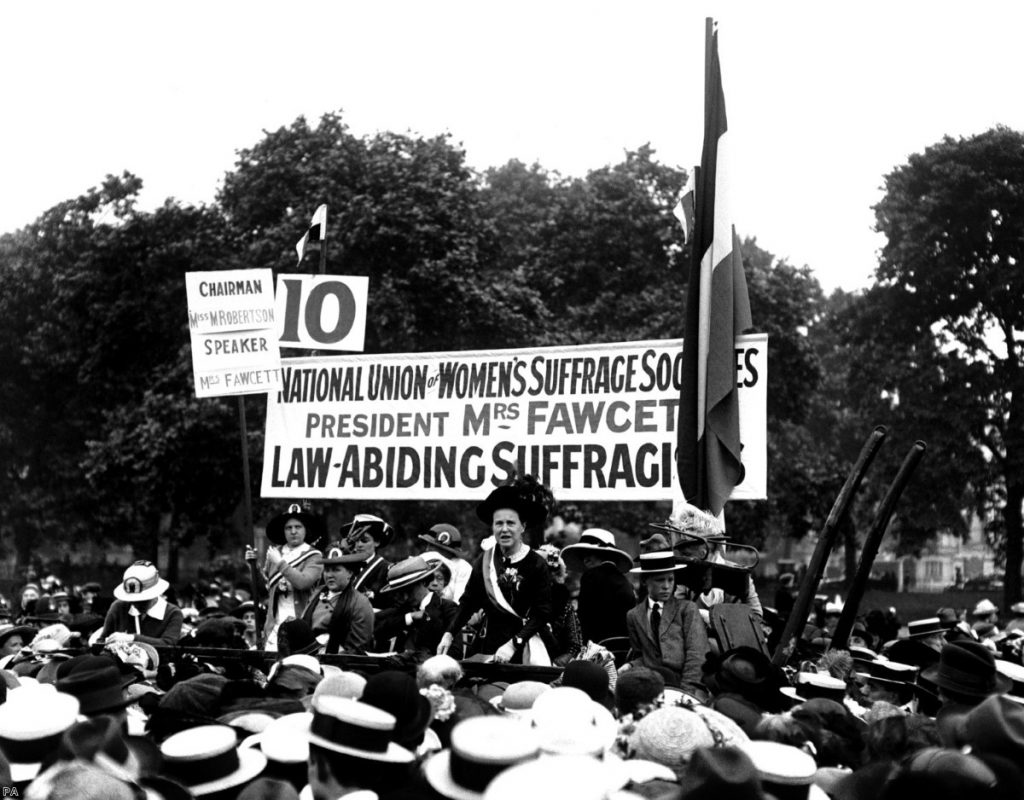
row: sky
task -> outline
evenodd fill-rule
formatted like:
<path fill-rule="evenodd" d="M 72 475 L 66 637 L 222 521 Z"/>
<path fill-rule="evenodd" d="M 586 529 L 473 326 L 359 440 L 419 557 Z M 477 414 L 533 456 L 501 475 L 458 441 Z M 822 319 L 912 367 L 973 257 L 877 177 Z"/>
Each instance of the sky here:
<path fill-rule="evenodd" d="M 863 2 L 852 4 L 777 2 L 535 2 L 323 2 L 248 0 L 122 2 L 53 0 L 46 3 L 0 4 L 0 234 L 22 227 L 53 205 L 98 185 L 107 174 L 129 170 L 143 179 L 142 208 L 156 207 L 170 196 L 186 203 L 210 203 L 241 149 L 255 145 L 267 131 L 338 109 L 357 136 L 387 130 L 430 136 L 446 132 L 465 148 L 468 163 L 479 171 L 515 158 L 573 177 L 622 160 L 625 152 L 650 142 L 662 163 L 687 168 L 700 161 L 705 16 L 718 19 L 724 87 L 732 142 L 736 228 L 793 265 L 810 267 L 826 291 L 868 286 L 883 239 L 871 230 L 885 175 L 944 136 L 972 136 L 1000 123 L 1024 131 L 1020 42 L 1024 29 L 1024 2 Z"/>

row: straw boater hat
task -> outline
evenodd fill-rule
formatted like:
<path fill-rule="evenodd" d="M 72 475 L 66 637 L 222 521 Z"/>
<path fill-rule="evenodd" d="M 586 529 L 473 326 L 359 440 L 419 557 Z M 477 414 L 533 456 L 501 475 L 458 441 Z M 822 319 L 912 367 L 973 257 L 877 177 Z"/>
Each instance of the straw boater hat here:
<path fill-rule="evenodd" d="M 877 659 L 867 660 L 855 659 L 855 675 L 862 679 L 899 693 L 902 702 L 907 702 L 918 692 L 917 679 L 921 669 L 914 665 L 904 664 L 883 659 Z"/>
<path fill-rule="evenodd" d="M 439 523 L 431 527 L 428 532 L 419 535 L 418 539 L 437 549 L 454 557 L 460 557 L 462 549 L 462 537 L 458 529 L 449 524 Z"/>
<path fill-rule="evenodd" d="M 502 694 L 496 695 L 489 701 L 494 708 L 500 712 L 515 716 L 527 716 L 537 699 L 543 694 L 551 690 L 550 685 L 539 681 L 525 680 L 509 684 Z"/>
<path fill-rule="evenodd" d="M 58 692 L 51 686 L 37 684 L 23 686 L 9 691 L 6 702 L 0 705 L 0 747 L 10 764 L 12 780 L 16 783 L 30 781 L 38 774 L 42 763 L 57 747 L 63 733 L 75 723 L 79 710 L 79 704 L 76 698 Z"/>
<path fill-rule="evenodd" d="M 247 737 L 242 743 L 241 747 L 253 747 L 258 746 L 269 761 L 284 765 L 306 763 L 309 757 L 309 744 L 305 734 L 312 720 L 312 712 L 297 712 L 284 715 L 272 720 L 259 732 Z"/>
<path fill-rule="evenodd" d="M 532 524 L 540 523 L 546 515 L 546 509 L 541 503 L 526 496 L 516 487 L 511 485 L 504 485 L 498 487 L 491 492 L 485 500 L 478 504 L 476 511 L 478 518 L 488 526 L 492 525 L 494 513 L 500 509 L 511 509 L 516 511 L 519 515 L 521 522 L 528 527 Z"/>
<path fill-rule="evenodd" d="M 430 576 L 440 568 L 441 564 L 437 562 L 431 565 L 422 556 L 416 556 L 404 560 L 390 567 L 387 575 L 388 583 L 379 591 L 384 592 L 390 592 L 413 585 Z"/>
<path fill-rule="evenodd" d="M 938 616 L 928 618 L 910 621 L 907 625 L 908 633 L 908 638 L 917 638 L 935 634 L 946 633 L 949 629 L 950 625 L 943 622 Z"/>
<path fill-rule="evenodd" d="M 750 758 L 758 772 L 764 790 L 771 795 L 782 797 L 805 797 L 809 800 L 827 800 L 827 794 L 813 782 L 817 766 L 814 758 L 803 750 L 794 746 L 766 740 L 752 740 L 738 745 Z"/>
<path fill-rule="evenodd" d="M 567 798 L 574 800 L 603 800 L 614 795 L 623 785 L 628 775 L 616 764 L 583 756 L 559 755 L 545 757 L 527 761 L 504 770 L 489 784 L 483 795 L 484 800 L 520 800 L 529 796 Z"/>
<path fill-rule="evenodd" d="M 295 519 L 302 523 L 306 530 L 305 543 L 313 547 L 317 546 L 326 533 L 326 526 L 323 518 L 305 509 L 297 503 L 292 503 L 286 511 L 273 517 L 268 523 L 266 529 L 267 538 L 274 544 L 280 546 L 285 544 L 284 527 L 288 520 Z"/>
<path fill-rule="evenodd" d="M 396 720 L 393 715 L 373 706 L 352 699 L 329 696 L 320 696 L 312 704 L 312 716 L 307 735 L 309 743 L 336 752 L 368 760 L 387 763 L 411 763 L 415 757 L 411 752 L 393 741 Z"/>
<path fill-rule="evenodd" d="M 394 538 L 394 529 L 384 520 L 378 516 L 367 514 L 356 514 L 352 521 L 342 526 L 340 534 L 342 540 L 346 541 L 365 532 L 369 532 L 376 542 L 378 548 L 386 547 Z"/>
<path fill-rule="evenodd" d="M 796 687 L 797 695 L 806 700 L 817 698 L 825 698 L 842 702 L 846 692 L 846 686 L 845 682 L 826 673 L 818 672 L 798 672 L 796 679 Z"/>
<path fill-rule="evenodd" d="M 137 561 L 126 569 L 123 575 L 122 582 L 114 588 L 113 593 L 116 599 L 129 602 L 145 601 L 155 599 L 163 595 L 169 589 L 169 583 L 160 577 L 157 569 L 150 561 Z"/>
<path fill-rule="evenodd" d="M 668 573 L 678 573 L 685 569 L 685 565 L 677 565 L 674 550 L 662 550 L 653 552 L 641 553 L 638 559 L 639 566 L 631 569 L 630 573 L 643 577 Z"/>
<path fill-rule="evenodd" d="M 236 731 L 229 726 L 217 724 L 194 727 L 168 737 L 161 746 L 163 761 L 162 774 L 185 786 L 195 797 L 203 796 L 244 784 L 259 775 L 266 766 L 266 758 L 262 752 L 251 748 L 238 748 Z"/>
<path fill-rule="evenodd" d="M 441 795 L 452 800 L 480 800 L 487 786 L 503 771 L 515 765 L 535 759 L 539 753 L 539 744 L 531 729 L 513 720 L 497 717 L 474 717 L 458 723 L 452 730 L 450 749 L 443 750 L 426 762 L 424 772 L 428 783 Z"/>
<path fill-rule="evenodd" d="M 561 552 L 562 557 L 568 569 L 579 572 L 583 570 L 583 557 L 588 554 L 594 554 L 600 556 L 603 561 L 611 562 L 622 572 L 629 571 L 633 562 L 628 553 L 616 547 L 615 536 L 609 531 L 598 528 L 589 528 L 582 532 L 579 542 L 565 547 Z"/>

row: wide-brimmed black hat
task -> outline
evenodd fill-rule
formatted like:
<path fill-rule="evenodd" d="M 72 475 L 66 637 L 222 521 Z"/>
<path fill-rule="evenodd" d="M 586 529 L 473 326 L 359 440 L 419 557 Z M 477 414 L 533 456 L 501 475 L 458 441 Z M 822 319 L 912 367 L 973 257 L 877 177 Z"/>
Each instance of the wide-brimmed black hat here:
<path fill-rule="evenodd" d="M 504 485 L 498 487 L 491 492 L 486 499 L 477 505 L 476 511 L 478 518 L 488 526 L 492 525 L 494 513 L 500 509 L 508 509 L 515 510 L 519 515 L 521 522 L 527 526 L 542 523 L 546 515 L 546 509 L 541 503 L 525 495 L 517 488 L 511 485 Z"/>
<path fill-rule="evenodd" d="M 997 672 L 994 654 L 991 650 L 979 642 L 969 641 L 956 641 L 944 645 L 940 654 L 939 662 L 923 671 L 921 676 L 940 688 L 961 695 L 974 698 L 982 698 L 992 694 L 1006 693 L 1012 686 L 1012 681 Z"/>
<path fill-rule="evenodd" d="M 341 527 L 340 536 L 343 541 L 348 541 L 367 532 L 372 536 L 378 548 L 386 547 L 394 538 L 395 532 L 391 525 L 381 518 L 370 514 L 356 514 L 353 520 Z"/>
<path fill-rule="evenodd" d="M 88 716 L 121 710 L 136 701 L 126 697 L 123 689 L 124 685 L 121 672 L 113 664 L 93 669 L 73 671 L 69 676 L 58 680 L 56 686 L 58 691 L 75 697 L 79 700 L 81 713 Z"/>
<path fill-rule="evenodd" d="M 24 644 L 28 644 L 38 631 L 35 627 L 24 625 L 5 624 L 0 626 L 0 647 L 12 636 L 17 634 L 21 636 Z"/>
<path fill-rule="evenodd" d="M 289 519 L 296 519 L 303 524 L 306 530 L 305 543 L 316 548 L 326 534 L 326 526 L 323 518 L 305 509 L 297 503 L 292 503 L 286 511 L 272 518 L 268 523 L 266 529 L 266 535 L 270 542 L 279 546 L 285 544 L 284 529 L 285 525 Z"/>
<path fill-rule="evenodd" d="M 461 555 L 462 547 L 462 539 L 460 531 L 455 527 L 446 523 L 440 523 L 432 526 L 427 533 L 419 534 L 418 538 L 437 550 L 456 557 Z"/>
<path fill-rule="evenodd" d="M 788 684 L 784 671 L 772 663 L 768 656 L 753 647 L 741 646 L 725 652 L 705 677 L 705 681 L 714 694 L 729 692 L 738 694 L 758 705 L 763 711 L 776 712 L 790 707 L 792 699 L 780 690 Z M 705 666 L 705 670 L 714 663 L 710 660 Z"/>
<path fill-rule="evenodd" d="M 757 769 L 750 757 L 734 746 L 724 747 L 702 747 L 695 750 L 691 758 L 688 770 L 681 780 L 684 790 L 683 796 L 697 800 L 710 800 L 725 797 L 735 800 L 764 800 L 768 797 L 762 788 Z"/>

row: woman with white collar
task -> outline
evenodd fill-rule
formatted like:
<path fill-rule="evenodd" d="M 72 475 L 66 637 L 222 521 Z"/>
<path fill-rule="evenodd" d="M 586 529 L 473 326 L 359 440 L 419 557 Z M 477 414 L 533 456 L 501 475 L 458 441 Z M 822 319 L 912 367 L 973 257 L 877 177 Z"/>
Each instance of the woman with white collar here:
<path fill-rule="evenodd" d="M 281 622 L 298 618 L 314 594 L 323 572 L 322 553 L 317 547 L 325 531 L 323 519 L 307 511 L 297 504 L 291 504 L 287 511 L 272 518 L 267 525 L 266 534 L 270 542 L 261 571 L 267 582 L 268 600 L 264 630 L 266 650 L 277 650 L 277 631 Z M 250 561 L 258 560 L 257 550 L 247 545 L 245 559 Z"/>
<path fill-rule="evenodd" d="M 168 582 L 160 577 L 157 569 L 150 561 L 137 561 L 125 570 L 122 581 L 113 591 L 115 599 L 108 612 L 99 639 L 105 643 L 134 641 L 156 646 L 163 645 L 168 646 L 175 645 L 181 637 L 183 614 L 180 608 L 168 602 L 163 596 L 169 588 Z"/>

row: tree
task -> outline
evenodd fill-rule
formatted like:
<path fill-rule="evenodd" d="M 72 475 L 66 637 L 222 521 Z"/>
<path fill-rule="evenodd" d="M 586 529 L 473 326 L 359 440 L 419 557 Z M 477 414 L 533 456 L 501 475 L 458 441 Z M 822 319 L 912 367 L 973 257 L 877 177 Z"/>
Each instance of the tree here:
<path fill-rule="evenodd" d="M 0 452 L 1 476 L 8 499 L 0 525 L 14 536 L 22 564 L 38 535 L 70 543 L 82 538 L 133 545 L 138 553 L 155 558 L 161 536 L 182 542 L 199 532 L 220 535 L 237 503 L 237 439 L 229 404 L 195 398 L 192 386 L 184 280 L 185 271 L 237 267 L 225 222 L 215 209 L 182 208 L 170 202 L 152 213 L 139 213 L 133 205 L 142 181 L 127 173 L 78 198 L 58 205 L 25 229 L 0 242 L 0 304 L 5 316 L 0 331 L 4 363 L 0 378 L 7 448 Z"/>
<path fill-rule="evenodd" d="M 247 264 L 287 272 L 296 271 L 294 244 L 318 203 L 329 205 L 329 272 L 369 276 L 374 309 L 367 322 L 366 352 L 404 352 L 514 345 L 522 341 L 541 311 L 541 300 L 513 272 L 489 268 L 494 250 L 494 232 L 483 222 L 477 178 L 464 163 L 464 153 L 443 136 L 424 138 L 388 133 L 359 138 L 350 133 L 338 114 L 326 114 L 314 128 L 301 118 L 239 153 L 236 169 L 227 175 L 218 199 L 244 245 Z"/>
<path fill-rule="evenodd" d="M 535 332 L 535 344 L 563 344 L 675 337 L 682 334 L 680 307 L 686 278 L 679 225 L 671 213 L 685 180 L 685 172 L 659 163 L 651 146 L 647 145 L 626 153 L 624 162 L 590 171 L 585 178 L 562 179 L 535 165 L 529 169 L 517 162 L 486 172 L 483 196 L 492 224 L 499 234 L 499 262 L 520 270 L 527 283 L 543 297 L 547 314 Z"/>
<path fill-rule="evenodd" d="M 1024 555 L 1022 508 L 1024 501 L 1024 347 L 1024 268 L 1024 135 L 1001 126 L 970 138 L 944 138 L 886 176 L 884 197 L 875 208 L 878 230 L 887 237 L 876 274 L 877 303 L 887 311 L 882 329 L 874 331 L 881 346 L 898 339 L 919 344 L 920 359 L 902 363 L 902 373 L 890 377 L 907 379 L 926 371 L 938 395 L 923 404 L 915 402 L 909 412 L 916 417 L 930 414 L 959 431 L 954 461 L 968 456 L 989 468 L 964 477 L 982 511 L 994 512 L 998 531 L 1005 542 L 1005 604 L 1021 598 L 1021 568 Z M 890 395 L 906 406 L 904 394 Z"/>

